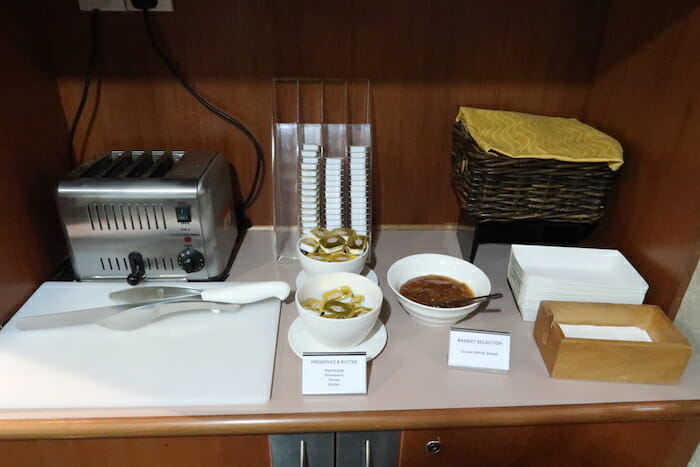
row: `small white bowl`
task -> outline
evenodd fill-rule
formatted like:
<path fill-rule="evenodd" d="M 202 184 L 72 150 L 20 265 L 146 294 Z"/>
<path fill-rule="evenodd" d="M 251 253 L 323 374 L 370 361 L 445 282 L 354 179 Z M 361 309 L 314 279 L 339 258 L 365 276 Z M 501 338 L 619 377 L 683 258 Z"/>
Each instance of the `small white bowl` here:
<path fill-rule="evenodd" d="M 454 324 L 463 319 L 481 304 L 476 304 L 455 308 L 440 308 L 423 305 L 408 299 L 399 293 L 401 286 L 407 281 L 416 277 L 427 275 L 438 275 L 445 276 L 464 283 L 471 289 L 475 296 L 488 295 L 491 291 L 491 283 L 485 273 L 471 263 L 456 257 L 438 254 L 416 254 L 399 259 L 389 269 L 387 275 L 387 281 L 402 307 L 414 318 L 421 323 L 431 326 L 448 326 Z"/>
<path fill-rule="evenodd" d="M 381 289 L 371 280 L 359 274 L 340 272 L 336 273 L 319 275 L 305 281 L 297 290 L 295 296 L 296 306 L 300 317 L 309 333 L 319 342 L 327 346 L 340 349 L 351 348 L 361 343 L 369 334 L 378 318 L 383 299 Z M 301 305 L 306 299 L 311 298 L 321 299 L 324 292 L 343 286 L 349 286 L 354 294 L 364 296 L 364 305 L 372 310 L 355 318 L 341 319 L 331 319 L 322 317 L 316 312 L 306 309 Z"/>
<path fill-rule="evenodd" d="M 328 274 L 337 272 L 354 273 L 359 274 L 364 268 L 368 256 L 369 244 L 365 249 L 362 254 L 355 258 L 344 262 L 329 262 L 316 260 L 309 257 L 301 250 L 300 246 L 301 242 L 301 237 L 297 243 L 297 254 L 301 266 L 307 277 L 311 277 L 323 274 Z"/>

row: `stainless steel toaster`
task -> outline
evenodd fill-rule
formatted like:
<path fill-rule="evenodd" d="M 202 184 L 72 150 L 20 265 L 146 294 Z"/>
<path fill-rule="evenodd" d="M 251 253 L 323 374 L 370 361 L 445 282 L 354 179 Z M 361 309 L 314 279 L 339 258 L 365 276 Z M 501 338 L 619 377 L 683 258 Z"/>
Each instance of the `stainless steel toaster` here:
<path fill-rule="evenodd" d="M 74 275 L 80 280 L 115 279 L 123 278 L 134 284 L 143 279 L 161 279 L 214 280 L 223 278 L 228 273 L 238 233 L 233 203 L 230 168 L 222 154 L 213 152 L 167 151 L 112 151 L 78 167 L 59 183 L 57 194 L 59 211 L 69 246 Z"/>

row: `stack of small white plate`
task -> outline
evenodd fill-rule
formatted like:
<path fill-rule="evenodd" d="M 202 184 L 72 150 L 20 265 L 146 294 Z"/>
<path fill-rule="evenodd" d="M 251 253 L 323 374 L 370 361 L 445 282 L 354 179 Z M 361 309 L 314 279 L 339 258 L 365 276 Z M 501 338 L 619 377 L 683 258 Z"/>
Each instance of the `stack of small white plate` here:
<path fill-rule="evenodd" d="M 325 190 L 325 227 L 330 230 L 342 227 L 343 223 L 343 158 L 325 158 L 325 178 L 324 182 Z"/>
<path fill-rule="evenodd" d="M 304 144 L 302 147 L 299 168 L 300 194 L 300 225 L 303 233 L 307 233 L 311 230 L 320 227 L 320 221 L 319 200 L 320 196 L 319 189 L 319 172 L 320 146 L 312 144 Z"/>
<path fill-rule="evenodd" d="M 350 192 L 350 227 L 360 235 L 368 235 L 370 221 L 369 190 L 369 154 L 368 147 L 364 146 L 349 146 L 348 150 L 349 154 L 350 180 L 349 190 Z"/>
<path fill-rule="evenodd" d="M 512 245 L 507 272 L 507 277 L 523 319 L 527 321 L 535 321 L 540 301 L 545 300 L 631 304 L 642 304 L 649 285 L 618 250 L 588 248 L 527 245 Z"/>

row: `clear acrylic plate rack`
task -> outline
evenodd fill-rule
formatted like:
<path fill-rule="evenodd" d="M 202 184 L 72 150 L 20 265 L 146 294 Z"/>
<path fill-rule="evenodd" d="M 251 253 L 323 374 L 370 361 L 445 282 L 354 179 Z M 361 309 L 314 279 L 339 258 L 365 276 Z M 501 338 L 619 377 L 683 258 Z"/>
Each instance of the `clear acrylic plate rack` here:
<path fill-rule="evenodd" d="M 372 157 L 371 82 L 367 80 L 323 80 L 277 79 L 273 81 L 273 158 L 274 202 L 273 211 L 276 257 L 279 262 L 294 262 L 297 258 L 296 245 L 300 235 L 316 227 L 332 228 L 339 227 L 351 228 L 361 234 L 367 235 L 371 246 L 372 222 Z M 341 89 L 340 110 L 334 109 L 335 113 L 341 115 L 340 122 L 328 120 L 330 101 L 326 96 L 328 85 Z M 317 115 L 309 121 L 303 117 L 302 104 L 309 100 L 301 90 L 311 84 L 319 89 L 311 99 Z M 284 103 L 278 94 L 280 87 L 291 87 L 291 104 Z M 351 99 L 349 86 L 362 91 L 361 99 Z M 361 115 L 363 122 L 353 122 L 351 115 Z M 294 114 L 291 118 L 284 116 L 285 110 Z M 352 107 L 361 107 L 362 111 L 357 113 Z"/>

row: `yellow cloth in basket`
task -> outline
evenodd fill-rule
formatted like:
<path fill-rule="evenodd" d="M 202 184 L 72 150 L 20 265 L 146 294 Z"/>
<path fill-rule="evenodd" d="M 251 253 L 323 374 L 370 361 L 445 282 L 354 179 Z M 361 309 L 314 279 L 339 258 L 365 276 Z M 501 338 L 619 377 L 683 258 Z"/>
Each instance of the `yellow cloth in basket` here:
<path fill-rule="evenodd" d="M 463 122 L 476 143 L 485 151 L 494 150 L 501 154 L 515 158 L 529 158 L 552 159 L 571 162 L 606 162 L 613 171 L 618 170 L 623 165 L 623 149 L 617 140 L 573 118 L 562 118 L 541 116 L 515 112 L 490 110 L 461 107 L 457 119 Z"/>

